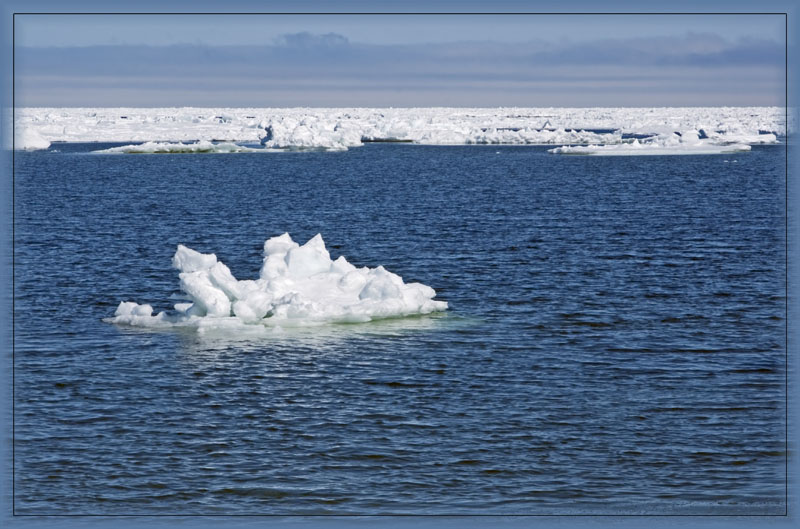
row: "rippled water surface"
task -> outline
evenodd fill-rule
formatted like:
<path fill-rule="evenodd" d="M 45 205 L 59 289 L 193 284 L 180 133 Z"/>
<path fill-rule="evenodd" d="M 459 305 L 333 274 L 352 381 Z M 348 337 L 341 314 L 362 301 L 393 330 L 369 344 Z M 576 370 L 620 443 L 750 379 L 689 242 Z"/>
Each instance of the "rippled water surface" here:
<path fill-rule="evenodd" d="M 369 145 L 341 153 L 190 155 L 92 155 L 96 145 L 55 145 L 47 152 L 16 153 L 15 384 L 15 509 L 18 514 L 126 514 L 633 513 L 785 513 L 785 182 L 783 146 L 759 146 L 737 155 L 623 158 L 559 157 L 540 147 Z M 333 257 L 344 255 L 357 266 L 384 266 L 407 280 L 430 284 L 451 307 L 447 314 L 291 331 L 260 337 L 179 331 L 145 331 L 102 323 L 122 300 L 153 303 L 157 310 L 170 309 L 179 283 L 170 261 L 178 243 L 216 254 L 240 280 L 258 276 L 264 239 L 287 231 L 301 242 L 321 232 Z"/>

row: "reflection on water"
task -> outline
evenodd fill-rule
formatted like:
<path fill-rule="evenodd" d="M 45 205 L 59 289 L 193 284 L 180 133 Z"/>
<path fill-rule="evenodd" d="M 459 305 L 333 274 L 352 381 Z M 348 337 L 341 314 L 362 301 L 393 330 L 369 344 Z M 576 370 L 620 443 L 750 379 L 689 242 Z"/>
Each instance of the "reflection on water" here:
<path fill-rule="evenodd" d="M 198 328 L 180 327 L 149 327 L 142 328 L 123 325 L 116 326 L 120 332 L 134 334 L 153 334 L 172 333 L 178 337 L 182 349 L 189 351 L 200 350 L 229 349 L 233 347 L 243 352 L 250 350 L 260 350 L 266 347 L 292 347 L 325 348 L 349 340 L 398 337 L 424 332 L 449 331 L 482 324 L 479 319 L 450 312 L 383 319 L 356 323 L 332 323 L 309 326 L 288 326 L 238 325 L 234 327 L 210 325 Z"/>

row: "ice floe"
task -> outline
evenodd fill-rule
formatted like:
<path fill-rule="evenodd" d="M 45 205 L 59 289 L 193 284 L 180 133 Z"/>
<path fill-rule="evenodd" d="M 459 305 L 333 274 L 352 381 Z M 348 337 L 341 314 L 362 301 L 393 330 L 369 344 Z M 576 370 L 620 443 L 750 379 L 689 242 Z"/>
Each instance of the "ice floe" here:
<path fill-rule="evenodd" d="M 14 145 L 15 150 L 41 150 L 48 149 L 51 143 L 34 130 L 30 129 L 15 130 Z"/>
<path fill-rule="evenodd" d="M 111 154 L 115 153 L 140 154 L 211 153 L 263 152 L 265 149 L 256 149 L 239 145 L 229 142 L 222 142 L 216 143 L 205 140 L 192 143 L 175 142 L 177 143 L 159 142 L 146 142 L 142 144 L 128 145 L 116 147 L 95 151 L 95 153 Z"/>
<path fill-rule="evenodd" d="M 445 311 L 448 303 L 432 299 L 437 295 L 431 287 L 418 283 L 405 283 L 401 277 L 383 268 L 355 267 L 342 256 L 332 260 L 319 233 L 302 246 L 292 240 L 287 232 L 280 236 L 268 239 L 264 245 L 264 256 L 259 278 L 255 280 L 237 280 L 226 265 L 219 261 L 214 254 L 203 254 L 179 244 L 172 261 L 173 267 L 179 270 L 180 288 L 188 300 L 174 305 L 175 313 L 160 312 L 154 315 L 152 305 L 122 301 L 108 322 L 146 327 L 183 326 L 201 328 L 239 328 L 243 326 L 305 326 L 341 322 L 357 322 Z"/>
<path fill-rule="evenodd" d="M 720 154 L 752 150 L 749 144 L 718 140 L 700 136 L 701 132 L 693 130 L 678 133 L 662 134 L 641 140 L 635 139 L 629 142 L 610 145 L 564 146 L 548 150 L 548 152 L 556 154 L 580 155 L 619 156 L 665 155 Z"/>
<path fill-rule="evenodd" d="M 689 130 L 703 131 L 710 143 L 762 143 L 786 132 L 785 110 L 777 107 L 637 108 L 439 108 L 23 108 L 17 110 L 15 128 L 23 134 L 36 134 L 46 141 L 85 142 L 147 142 L 166 143 L 206 141 L 216 143 L 260 144 L 265 148 L 287 150 L 345 150 L 372 141 L 396 141 L 435 145 L 484 144 L 598 145 L 623 144 L 623 135 L 662 136 Z"/>
<path fill-rule="evenodd" d="M 271 121 L 264 126 L 264 135 L 261 139 L 261 144 L 268 148 L 281 149 L 310 149 L 333 150 L 346 150 L 350 147 L 356 147 L 362 145 L 360 129 L 353 123 L 342 121 L 333 122 L 310 116 L 300 120 L 290 117 L 284 117 Z"/>

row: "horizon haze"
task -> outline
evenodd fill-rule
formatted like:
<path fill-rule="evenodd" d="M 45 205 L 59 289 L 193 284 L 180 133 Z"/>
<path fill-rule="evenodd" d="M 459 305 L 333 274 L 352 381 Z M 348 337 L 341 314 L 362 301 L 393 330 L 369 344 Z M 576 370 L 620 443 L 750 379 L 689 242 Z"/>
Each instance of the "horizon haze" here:
<path fill-rule="evenodd" d="M 786 67 L 784 20 L 782 15 L 598 16 L 430 16 L 243 16 L 16 15 L 15 90 L 17 106 L 58 107 L 120 107 L 210 106 L 221 107 L 401 107 L 434 106 L 486 107 L 721 106 L 784 106 Z"/>

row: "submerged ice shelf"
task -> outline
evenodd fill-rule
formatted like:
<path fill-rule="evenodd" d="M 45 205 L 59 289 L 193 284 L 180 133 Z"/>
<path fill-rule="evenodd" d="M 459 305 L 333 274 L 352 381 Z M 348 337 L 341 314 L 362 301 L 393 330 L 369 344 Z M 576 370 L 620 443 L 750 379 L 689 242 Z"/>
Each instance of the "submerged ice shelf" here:
<path fill-rule="evenodd" d="M 763 143 L 772 134 L 784 134 L 786 130 L 784 109 L 773 107 L 700 107 L 690 108 L 152 108 L 23 108 L 18 110 L 15 124 L 16 138 L 31 138 L 29 142 L 18 142 L 17 148 L 47 148 L 48 142 L 149 142 L 150 146 L 186 142 L 212 142 L 216 144 L 261 144 L 262 149 L 297 150 L 307 149 L 346 150 L 373 141 L 394 141 L 433 145 L 485 144 L 540 145 L 610 145 L 623 143 L 623 134 L 661 135 L 688 130 L 705 130 L 710 143 Z M 194 150 L 177 151 L 164 147 L 158 150 L 140 152 L 199 152 Z M 135 152 L 130 146 L 122 152 Z"/>
<path fill-rule="evenodd" d="M 405 283 L 400 276 L 385 270 L 382 266 L 357 268 L 342 257 L 332 261 L 320 234 L 301 246 L 292 240 L 288 233 L 265 241 L 263 263 L 258 280 L 237 280 L 226 265 L 219 261 L 214 254 L 203 254 L 179 244 L 172 261 L 173 267 L 179 270 L 180 287 L 187 297 L 187 302 L 175 304 L 175 313 L 160 312 L 154 315 L 152 305 L 122 301 L 108 322 L 146 327 L 244 328 L 241 326 L 305 326 L 342 322 L 365 322 L 370 320 L 430 313 L 447 310 L 447 302 L 432 299 L 437 295 L 431 287 L 418 283 Z"/>

